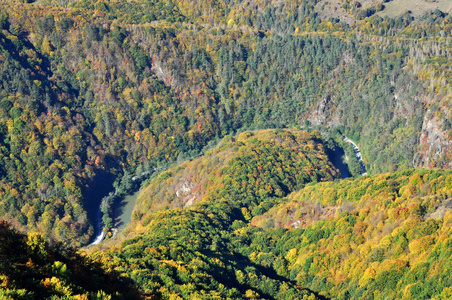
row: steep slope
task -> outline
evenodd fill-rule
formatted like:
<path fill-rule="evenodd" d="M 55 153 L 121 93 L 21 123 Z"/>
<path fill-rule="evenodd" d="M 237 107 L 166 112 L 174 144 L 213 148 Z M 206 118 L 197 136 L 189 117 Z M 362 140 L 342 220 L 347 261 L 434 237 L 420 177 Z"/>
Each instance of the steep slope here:
<path fill-rule="evenodd" d="M 41 1 L 34 3 L 1 2 L 0 28 L 1 67 L 0 138 L 0 215 L 26 230 L 41 232 L 48 239 L 64 241 L 77 246 L 87 244 L 93 232 L 91 224 L 102 197 L 114 190 L 113 182 L 125 174 L 141 175 L 163 164 L 197 155 L 208 142 L 244 130 L 291 127 L 341 132 L 359 144 L 369 174 L 413 167 L 451 167 L 451 110 L 449 61 L 451 24 L 448 14 L 435 11 L 420 23 L 413 23 L 410 16 L 405 14 L 395 19 L 375 17 L 364 19 L 353 26 L 319 17 L 313 9 L 318 1 L 252 2 L 167 1 L 163 2 L 131 1 L 104 2 L 72 1 Z"/>
<path fill-rule="evenodd" d="M 105 270 L 99 262 L 78 254 L 72 249 L 68 249 L 60 244 L 50 246 L 41 236 L 36 234 L 24 235 L 11 228 L 8 223 L 0 220 L 0 299 L 139 299 L 139 293 L 131 284 L 129 279 L 122 277 L 116 272 L 112 270 Z"/>
<path fill-rule="evenodd" d="M 306 176 L 294 176 L 300 169 L 303 175 L 311 171 L 296 166 L 301 163 L 315 170 L 325 168 L 320 147 L 316 155 L 306 133 L 268 130 L 263 132 L 245 132 L 234 140 L 226 139 L 203 157 L 176 167 L 154 179 L 141 196 L 138 208 L 134 214 L 135 221 L 129 228 L 128 239 L 106 251 L 111 257 L 111 265 L 119 264 L 147 295 L 163 296 L 172 294 L 187 298 L 199 295 L 240 298 L 254 293 L 260 297 L 281 299 L 292 295 L 296 300 L 304 297 L 292 282 L 315 296 L 337 299 L 387 298 L 442 299 L 449 297 L 452 287 L 450 276 L 449 250 L 452 210 L 452 172 L 442 170 L 405 170 L 393 173 L 350 179 L 294 185 L 286 191 L 275 191 L 297 177 L 299 182 L 306 183 Z M 312 165 L 279 155 L 271 155 L 271 148 L 280 150 L 289 145 L 292 153 L 298 147 Z M 270 169 L 259 171 L 268 164 L 287 171 L 278 176 L 266 176 Z M 252 186 L 259 181 L 261 187 L 272 186 L 267 190 L 261 188 L 257 194 Z M 197 170 L 205 170 L 208 178 L 198 175 Z M 291 189 L 302 188 L 283 198 Z M 183 208 L 193 198 L 194 205 Z"/>
<path fill-rule="evenodd" d="M 103 185 L 113 187 L 106 178 L 116 177 L 127 168 L 135 170 L 139 164 L 148 166 L 177 157 L 177 151 L 189 151 L 201 147 L 206 138 L 202 136 L 194 123 L 190 124 L 183 112 L 177 108 L 178 104 L 176 94 L 152 76 L 151 59 L 145 52 L 130 41 L 125 30 L 117 27 L 105 29 L 101 23 L 78 16 L 73 16 L 64 9 L 17 4 L 2 3 L 3 19 L 0 45 L 2 53 L 0 127 L 1 144 L 0 149 L 0 215 L 25 229 L 40 232 L 47 238 L 68 242 L 76 246 L 87 243 L 92 232 L 85 210 L 93 205 L 92 191 Z"/>
<path fill-rule="evenodd" d="M 438 9 L 414 16 L 408 11 L 389 19 L 396 0 L 386 5 L 376 2 L 302 0 L 298 1 L 124 0 L 113 1 L 59 0 L 18 1 L 8 0 L 0 2 L 0 216 L 21 230 L 31 232 L 27 237 L 0 223 L 0 297 L 106 298 L 111 297 L 188 298 L 266 298 L 271 299 L 356 298 L 450 298 L 450 218 L 451 176 L 449 171 L 405 169 L 412 167 L 452 167 L 451 35 L 452 16 Z M 194 157 L 211 141 L 223 139 L 219 146 L 193 161 L 184 163 L 158 175 L 141 196 L 123 242 L 106 249 L 107 255 L 94 249 L 90 260 L 62 247 L 57 241 L 79 247 L 88 243 L 93 233 L 92 223 L 100 202 L 107 230 L 111 225 L 109 201 L 133 189 L 136 182 L 165 166 Z M 398 172 L 331 183 L 339 174 L 327 159 L 324 139 L 315 128 L 337 139 L 343 134 L 358 144 L 368 173 Z M 237 132 L 267 128 L 305 128 L 313 134 L 293 130 L 247 131 L 233 138 Z M 330 182 L 307 185 L 324 179 Z M 87 283 L 88 274 L 95 278 Z"/>
<path fill-rule="evenodd" d="M 299 285 L 305 286 L 330 298 L 343 299 L 381 298 L 422 299 L 445 299 L 451 297 L 452 283 L 450 279 L 450 243 L 452 208 L 452 175 L 451 171 L 431 170 L 406 170 L 399 172 L 331 183 L 322 183 L 310 185 L 288 197 L 287 202 L 273 208 L 262 216 L 254 218 L 253 223 L 264 227 L 270 220 L 275 227 L 284 226 L 297 229 L 290 230 L 277 241 L 276 249 L 285 249 L 281 253 L 289 262 L 288 272 L 291 279 L 296 280 Z"/>
<path fill-rule="evenodd" d="M 154 179 L 141 195 L 134 216 L 135 221 L 129 226 L 129 238 L 108 250 L 112 264 L 119 264 L 147 295 L 167 297 L 171 295 L 186 298 L 197 296 L 243 298 L 248 297 L 304 299 L 313 293 L 296 286 L 273 270 L 270 265 L 256 265 L 246 255 L 247 239 L 237 231 L 244 227 L 253 215 L 260 214 L 272 206 L 278 199 L 312 181 L 331 180 L 339 175 L 327 158 L 320 136 L 296 130 L 266 130 L 242 133 L 235 138 L 227 137 L 215 148 L 202 157 L 169 170 Z"/>
<path fill-rule="evenodd" d="M 325 180 L 331 180 L 340 176 L 327 157 L 325 144 L 318 132 L 312 134 L 296 130 L 262 130 L 242 133 L 235 137 L 226 137 L 213 149 L 207 152 L 204 156 L 194 160 L 186 162 L 161 174 L 148 185 L 141 193 L 137 202 L 134 217 L 141 220 L 145 215 L 170 208 L 182 208 L 189 207 L 203 199 L 220 198 L 226 198 L 231 201 L 239 201 L 243 207 L 253 207 L 272 197 L 283 197 L 289 192 L 300 188 L 303 184 Z"/>

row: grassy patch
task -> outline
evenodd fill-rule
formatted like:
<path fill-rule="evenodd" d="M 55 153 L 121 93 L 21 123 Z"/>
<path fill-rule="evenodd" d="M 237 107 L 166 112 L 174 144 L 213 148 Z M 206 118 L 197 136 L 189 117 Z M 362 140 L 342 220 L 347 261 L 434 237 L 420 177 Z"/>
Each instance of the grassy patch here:
<path fill-rule="evenodd" d="M 385 6 L 384 10 L 378 13 L 376 13 L 382 17 L 387 16 L 391 17 L 395 17 L 400 15 L 407 11 L 411 11 L 414 17 L 418 17 L 431 10 L 439 9 L 444 12 L 448 13 L 452 12 L 452 2 L 448 0 L 393 0 L 384 4 Z"/>

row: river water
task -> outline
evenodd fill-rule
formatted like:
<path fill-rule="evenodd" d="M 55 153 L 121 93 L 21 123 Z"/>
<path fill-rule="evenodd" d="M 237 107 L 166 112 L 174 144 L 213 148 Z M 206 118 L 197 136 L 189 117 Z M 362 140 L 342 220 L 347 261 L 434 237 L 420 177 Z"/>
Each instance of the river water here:
<path fill-rule="evenodd" d="M 345 160 L 345 153 L 343 149 L 337 146 L 336 146 L 334 150 L 335 151 L 328 151 L 328 154 L 329 158 L 335 167 L 340 171 L 341 175 L 342 178 L 346 178 L 350 177 L 350 173 L 348 167 L 348 166 Z"/>
<path fill-rule="evenodd" d="M 116 228 L 118 233 L 124 229 L 131 221 L 133 209 L 134 209 L 135 203 L 140 193 L 141 189 L 134 193 L 126 196 L 118 203 L 113 203 L 112 207 L 114 212 L 114 228 Z M 96 245 L 100 243 L 105 237 L 105 233 L 102 228 L 103 226 L 101 218 L 102 214 L 100 210 L 100 205 L 97 208 L 97 215 L 94 223 L 96 228 L 95 232 L 96 234 L 91 244 L 89 245 Z"/>
<path fill-rule="evenodd" d="M 115 205 L 114 210 L 115 222 L 115 226 L 118 230 L 118 232 L 121 231 L 131 222 L 132 218 L 132 213 L 137 199 L 141 191 L 141 189 L 140 189 L 133 194 L 125 196 L 124 198 L 119 204 Z"/>

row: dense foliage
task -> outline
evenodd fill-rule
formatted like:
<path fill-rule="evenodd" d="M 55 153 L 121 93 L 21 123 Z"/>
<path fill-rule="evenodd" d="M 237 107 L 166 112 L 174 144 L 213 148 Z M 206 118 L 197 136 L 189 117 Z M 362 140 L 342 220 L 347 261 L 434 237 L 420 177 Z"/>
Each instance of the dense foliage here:
<path fill-rule="evenodd" d="M 78 245 L 86 244 L 93 232 L 86 210 L 97 206 L 103 195 L 93 196 L 93 190 L 103 186 L 113 189 L 112 182 L 124 174 L 140 175 L 171 161 L 181 161 L 196 154 L 211 141 L 242 130 L 280 127 L 319 128 L 335 128 L 359 143 L 369 172 L 379 172 L 414 166 L 448 166 L 450 161 L 450 115 L 448 58 L 450 50 L 445 32 L 450 32 L 449 18 L 444 14 L 416 23 L 377 17 L 365 19 L 353 28 L 336 20 L 322 20 L 316 12 L 317 1 L 288 1 L 278 7 L 261 2 L 255 5 L 230 2 L 207 3 L 130 1 L 99 2 L 77 1 L 45 1 L 36 3 L 1 2 L 0 45 L 2 66 L 0 77 L 0 215 L 26 230 L 37 231 L 48 238 Z"/>
<path fill-rule="evenodd" d="M 30 232 L 28 238 L 2 222 L 0 252 L 13 256 L 0 260 L 1 297 L 99 298 L 136 296 L 124 278 L 129 277 L 142 295 L 152 298 L 278 298 L 297 299 L 322 297 L 367 299 L 378 298 L 451 298 L 449 251 L 451 176 L 448 171 L 406 169 L 413 167 L 452 167 L 451 15 L 436 9 L 416 18 L 408 11 L 394 18 L 385 17 L 385 4 L 380 1 L 362 5 L 358 1 L 291 0 L 285 1 L 137 0 L 97 1 L 77 0 L 1 1 L 0 6 L 0 217 L 8 220 L 16 229 Z M 151 174 L 154 178 L 142 193 L 122 243 L 107 250 L 107 254 L 95 251 L 92 255 L 100 265 L 63 247 L 59 242 L 77 247 L 89 244 L 99 203 L 106 231 L 114 227 L 113 206 Z M 393 173 L 340 181 L 326 154 L 339 146 L 344 148 L 352 176 L 359 177 L 360 169 L 351 146 L 341 140 L 345 136 L 359 145 L 368 174 Z M 96 277 L 93 284 L 80 279 L 90 272 Z M 18 252 L 11 254 L 13 241 Z M 126 289 L 116 288 L 124 281 Z M 166 170 L 175 161 L 179 165 Z M 296 129 L 311 130 L 311 134 Z"/>
<path fill-rule="evenodd" d="M 446 299 L 451 296 L 452 286 L 450 279 L 450 253 L 452 177 L 452 173 L 438 170 L 407 170 L 389 174 L 385 174 L 357 179 L 311 185 L 289 196 L 287 202 L 273 208 L 267 213 L 252 222 L 258 225 L 266 224 L 271 220 L 273 226 L 299 227 L 288 231 L 274 242 L 278 245 L 270 252 L 284 256 L 289 261 L 287 274 L 301 286 L 305 286 L 326 296 L 339 299 L 377 299 L 381 298 L 404 299 Z"/>
<path fill-rule="evenodd" d="M 275 204 L 276 199 L 302 187 L 306 183 L 333 179 L 338 173 L 328 160 L 320 136 L 296 130 L 266 130 L 254 132 L 244 132 L 235 138 L 227 137 L 214 149 L 207 152 L 205 156 L 170 169 L 154 179 L 142 193 L 134 215 L 133 237 L 109 250 L 112 265 L 119 265 L 121 270 L 128 273 L 146 295 L 177 296 L 187 298 L 200 296 L 230 298 L 253 297 L 299 299 L 314 295 L 307 290 L 298 288 L 286 278 L 282 277 L 268 265 L 258 265 L 245 255 L 248 238 L 240 234 L 240 229 L 246 227 L 252 216 L 261 214 Z M 167 207 L 184 207 L 188 207 L 182 210 L 178 208 L 163 210 Z M 190 203 L 184 202 L 188 195 Z"/>
<path fill-rule="evenodd" d="M 135 222 L 129 228 L 129 238 L 109 250 L 112 265 L 119 265 L 147 294 L 167 296 L 172 294 L 187 298 L 203 295 L 236 298 L 255 291 L 260 297 L 281 299 L 293 294 L 295 299 L 302 297 L 294 291 L 293 282 L 318 296 L 343 299 L 405 298 L 418 299 L 443 299 L 449 296 L 452 286 L 449 276 L 449 245 L 452 187 L 452 172 L 437 170 L 408 170 L 356 179 L 339 180 L 317 183 L 315 179 L 305 186 L 293 185 L 286 191 L 276 189 L 297 178 L 295 182 L 307 183 L 305 177 L 295 175 L 298 169 L 304 174 L 311 172 L 298 167 L 290 169 L 291 164 L 301 162 L 288 157 L 280 161 L 289 172 L 267 177 L 268 170 L 259 171 L 270 157 L 275 170 L 278 169 L 278 155 L 269 155 L 272 149 L 284 155 L 284 147 L 289 146 L 293 154 L 297 146 L 305 156 L 303 164 L 310 161 L 312 170 L 317 170 L 323 160 L 313 160 L 307 133 L 282 131 L 245 132 L 234 140 L 226 139 L 203 157 L 168 170 L 152 181 L 142 193 L 138 207 L 134 214 Z M 271 186 L 275 192 L 253 192 L 253 186 L 257 181 L 262 186 Z M 262 152 L 265 141 L 275 141 L 279 138 L 280 142 Z M 197 203 L 187 208 L 186 200 Z M 303 188 L 284 197 L 288 191 Z"/>
<path fill-rule="evenodd" d="M 60 244 L 50 245 L 39 235 L 34 233 L 27 236 L 14 230 L 7 222 L 0 220 L 0 299 L 139 299 L 139 294 L 133 286 L 128 278 L 120 277 L 118 272 L 104 269 L 100 263 L 85 256 L 78 255 L 75 250 L 66 248 Z"/>
<path fill-rule="evenodd" d="M 204 156 L 194 160 L 186 162 L 162 173 L 147 186 L 140 194 L 134 214 L 134 219 L 140 219 L 146 214 L 177 207 L 181 208 L 188 207 L 201 200 L 210 198 L 225 199 L 250 210 L 273 197 L 283 197 L 291 191 L 299 189 L 306 183 L 333 179 L 339 177 L 339 173 L 332 165 L 326 153 L 325 143 L 317 131 L 312 134 L 297 130 L 263 130 L 252 132 L 245 132 L 235 137 L 226 136 L 214 149 L 207 151 Z"/>

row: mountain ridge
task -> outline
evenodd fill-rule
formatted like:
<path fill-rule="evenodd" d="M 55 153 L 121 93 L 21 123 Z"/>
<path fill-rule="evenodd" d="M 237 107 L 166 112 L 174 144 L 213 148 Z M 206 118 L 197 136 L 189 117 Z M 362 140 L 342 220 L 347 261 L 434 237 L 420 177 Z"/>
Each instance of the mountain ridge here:
<path fill-rule="evenodd" d="M 0 263 L 1 294 L 12 299 L 19 296 L 78 299 L 124 299 L 129 291 L 137 298 L 236 298 L 301 299 L 448 298 L 452 284 L 449 279 L 450 184 L 452 117 L 450 74 L 452 18 L 446 8 L 406 11 L 391 18 L 401 0 L 387 2 L 371 1 L 248 1 L 64 1 L 42 0 L 34 2 L 2 1 L 0 9 L 0 217 L 28 235 L 19 234 L 7 226 L 0 237 L 12 235 L 20 240 L 19 259 L 10 265 Z M 142 180 L 146 183 L 130 224 L 122 236 L 110 239 L 115 205 L 125 195 L 137 189 Z M 100 284 L 96 289 L 62 272 L 70 267 L 64 253 L 73 253 L 78 261 L 71 273 L 91 268 L 94 260 Z M 86 260 L 66 248 L 87 246 L 93 234 L 94 217 L 100 207 L 107 242 L 81 251 Z M 342 146 L 352 175 L 359 178 L 342 180 L 326 154 Z M 352 146 L 341 140 L 344 135 L 358 144 L 365 169 L 372 176 L 362 176 Z M 113 288 L 124 278 L 130 291 Z M 37 258 L 35 248 L 46 249 L 48 256 Z M 23 277 L 13 272 L 26 270 Z"/>

